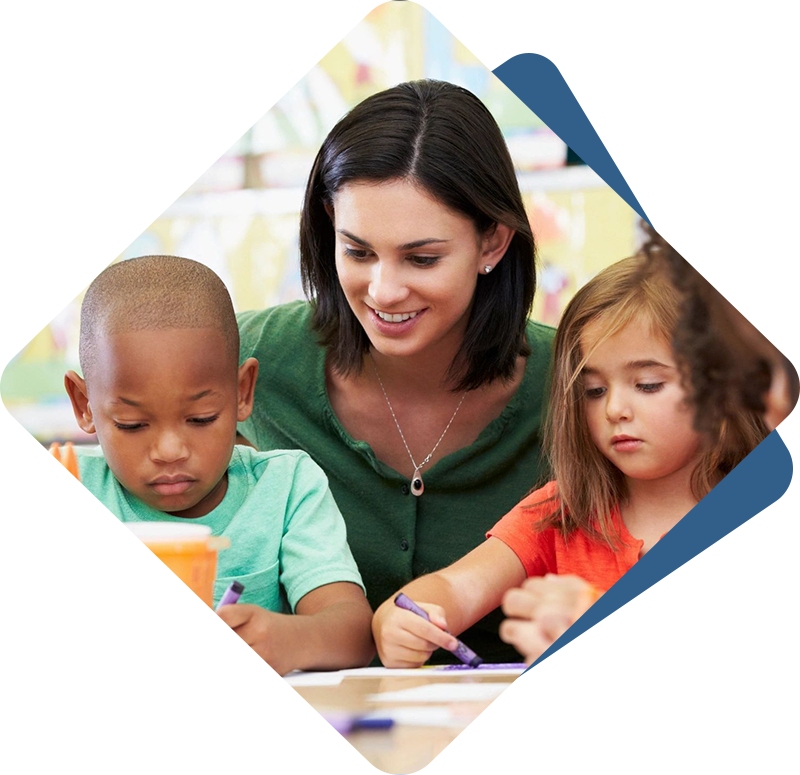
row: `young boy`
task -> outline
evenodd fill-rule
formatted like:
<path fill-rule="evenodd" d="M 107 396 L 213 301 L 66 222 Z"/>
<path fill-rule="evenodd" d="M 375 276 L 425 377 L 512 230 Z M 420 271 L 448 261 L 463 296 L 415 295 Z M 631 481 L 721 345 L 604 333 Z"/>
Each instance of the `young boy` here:
<path fill-rule="evenodd" d="M 111 265 L 91 283 L 82 305 L 79 353 L 83 377 L 70 370 L 64 380 L 78 424 L 86 433 L 96 433 L 101 448 L 78 449 L 81 482 L 122 521 L 190 521 L 211 526 L 212 534 L 228 537 L 232 546 L 219 554 L 214 604 L 234 578 L 246 587 L 239 604 L 221 607 L 219 616 L 281 675 L 293 669 L 334 669 L 364 665 L 375 655 L 370 631 L 371 613 L 356 566 L 346 541 L 346 529 L 321 470 L 304 451 L 261 452 L 234 444 L 237 423 L 251 415 L 258 364 L 252 357 L 239 364 L 239 338 L 234 311 L 225 286 L 213 271 L 195 261 L 169 256 L 147 256 Z"/>

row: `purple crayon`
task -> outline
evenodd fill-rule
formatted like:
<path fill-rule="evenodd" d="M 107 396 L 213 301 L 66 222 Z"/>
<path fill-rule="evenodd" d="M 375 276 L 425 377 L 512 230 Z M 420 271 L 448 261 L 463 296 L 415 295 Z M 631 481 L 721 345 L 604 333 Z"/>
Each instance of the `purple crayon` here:
<path fill-rule="evenodd" d="M 351 732 L 361 730 L 375 730 L 390 729 L 394 724 L 394 720 L 390 717 L 369 714 L 363 715 L 356 715 L 345 713 L 325 713 L 324 717 L 340 734 L 345 735 Z"/>
<path fill-rule="evenodd" d="M 458 646 L 452 652 L 461 662 L 470 667 L 477 667 L 484 662 L 478 655 L 462 642 L 457 639 Z M 395 598 L 394 602 L 399 607 L 409 611 L 429 621 L 430 621 L 428 614 L 407 596 L 403 593 L 399 593 Z"/>
<path fill-rule="evenodd" d="M 222 606 L 227 605 L 235 604 L 238 600 L 244 590 L 244 585 L 237 581 L 233 581 L 226 590 L 214 611 L 218 611 Z"/>

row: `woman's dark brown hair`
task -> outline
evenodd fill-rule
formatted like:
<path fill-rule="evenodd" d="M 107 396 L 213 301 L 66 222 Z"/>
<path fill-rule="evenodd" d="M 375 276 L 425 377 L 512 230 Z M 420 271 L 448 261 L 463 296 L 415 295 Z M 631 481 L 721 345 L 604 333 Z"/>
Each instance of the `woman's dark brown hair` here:
<path fill-rule="evenodd" d="M 456 390 L 473 389 L 497 379 L 512 378 L 517 356 L 531 354 L 524 333 L 536 286 L 534 239 L 520 194 L 513 164 L 497 123 L 480 100 L 465 89 L 444 81 L 424 80 L 400 84 L 363 100 L 339 121 L 326 138 L 316 158 L 306 188 L 300 228 L 301 272 L 304 290 L 315 305 L 313 324 L 337 371 L 344 374 L 360 371 L 370 341 L 347 303 L 336 272 L 334 228 L 326 208 L 331 209 L 336 192 L 350 181 L 410 180 L 447 207 L 470 218 L 481 235 L 500 222 L 516 231 L 506 254 L 490 275 L 479 275 L 474 300 L 463 343 L 450 368 Z"/>

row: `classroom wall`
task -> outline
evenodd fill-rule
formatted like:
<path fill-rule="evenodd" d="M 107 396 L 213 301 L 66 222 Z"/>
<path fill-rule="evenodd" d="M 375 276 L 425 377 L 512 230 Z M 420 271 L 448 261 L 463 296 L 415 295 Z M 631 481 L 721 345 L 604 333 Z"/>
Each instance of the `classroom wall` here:
<path fill-rule="evenodd" d="M 142 233 L 113 261 L 149 254 L 175 254 L 199 260 L 214 269 L 226 283 L 237 311 L 270 306 L 302 297 L 299 272 L 298 227 L 303 188 L 317 150 L 330 128 L 345 112 L 367 96 L 402 81 L 425 77 L 439 78 L 463 85 L 483 100 L 500 125 L 517 168 L 522 194 L 538 244 L 539 289 L 532 313 L 535 318 L 554 325 L 572 294 L 603 267 L 632 253 L 638 244 L 637 218 L 630 208 L 586 166 L 566 166 L 567 146 L 421 6 L 386 4 L 377 7 L 256 123 L 242 134 L 200 178 Z M 88 441 L 75 424 L 62 383 L 66 369 L 79 369 L 77 353 L 80 295 L 64 308 L 5 369 L 0 386 L 4 403 L 20 423 L 45 445 L 54 440 Z"/>

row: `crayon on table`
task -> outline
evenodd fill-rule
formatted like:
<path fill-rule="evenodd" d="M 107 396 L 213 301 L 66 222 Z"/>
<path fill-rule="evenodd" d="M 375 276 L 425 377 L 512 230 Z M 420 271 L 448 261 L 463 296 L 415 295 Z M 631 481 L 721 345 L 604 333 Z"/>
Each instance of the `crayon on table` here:
<path fill-rule="evenodd" d="M 478 655 L 462 642 L 457 639 L 457 648 L 451 651 L 456 657 L 466 665 L 470 667 L 476 667 L 482 664 L 483 660 Z M 403 593 L 399 593 L 395 598 L 394 602 L 399 607 L 409 611 L 429 621 L 430 621 L 429 615 L 413 601 Z"/>
<path fill-rule="evenodd" d="M 358 715 L 343 713 L 326 713 L 322 715 L 340 734 L 345 735 L 351 732 L 359 730 L 381 730 L 390 729 L 394 724 L 394 719 L 388 716 L 368 715 Z"/>
<path fill-rule="evenodd" d="M 476 666 L 480 670 L 510 671 L 514 670 L 524 671 L 530 666 L 525 663 L 489 663 Z M 469 669 L 474 666 L 463 664 L 440 665 L 437 669 L 444 671 L 455 671 Z"/>

